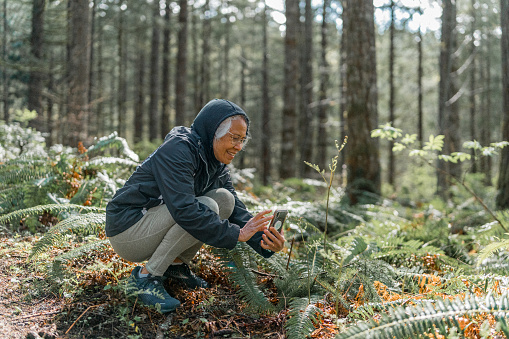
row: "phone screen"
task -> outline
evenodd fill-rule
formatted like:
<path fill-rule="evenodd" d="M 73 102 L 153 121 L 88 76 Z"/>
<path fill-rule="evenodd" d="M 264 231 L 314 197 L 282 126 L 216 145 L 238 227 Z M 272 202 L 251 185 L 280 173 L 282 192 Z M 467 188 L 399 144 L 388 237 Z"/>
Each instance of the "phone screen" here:
<path fill-rule="evenodd" d="M 287 216 L 288 212 L 287 210 L 277 210 L 274 212 L 274 216 L 273 218 L 270 226 L 273 226 L 279 232 L 281 231 L 283 224 Z"/>

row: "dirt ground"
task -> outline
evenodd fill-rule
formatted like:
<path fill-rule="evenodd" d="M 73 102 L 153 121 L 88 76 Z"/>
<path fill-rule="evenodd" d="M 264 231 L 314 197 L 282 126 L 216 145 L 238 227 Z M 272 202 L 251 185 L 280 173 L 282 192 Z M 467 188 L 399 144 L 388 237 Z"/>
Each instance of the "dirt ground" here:
<path fill-rule="evenodd" d="M 89 271 L 79 269 L 84 262 L 75 262 L 73 272 L 79 272 L 76 278 L 58 283 L 51 283 L 40 267 L 29 262 L 28 258 L 34 238 L 30 236 L 26 237 L 4 237 L 0 238 L 0 338 L 275 338 L 285 338 L 283 326 L 286 315 L 284 311 L 276 315 L 264 316 L 256 315 L 247 311 L 219 267 L 210 254 L 204 253 L 200 256 L 205 259 L 194 267 L 196 273 L 204 278 L 211 284 L 212 288 L 187 291 L 172 283 L 171 294 L 180 300 L 182 305 L 176 312 L 168 315 L 161 315 L 155 309 L 141 306 L 135 301 L 127 300 L 115 280 L 124 278 L 135 265 L 123 262 L 112 252 L 102 253 L 100 258 L 87 257 L 87 264 L 103 261 L 104 267 Z M 115 279 L 103 269 L 112 261 L 120 274 Z M 68 285 L 67 290 L 62 287 Z"/>

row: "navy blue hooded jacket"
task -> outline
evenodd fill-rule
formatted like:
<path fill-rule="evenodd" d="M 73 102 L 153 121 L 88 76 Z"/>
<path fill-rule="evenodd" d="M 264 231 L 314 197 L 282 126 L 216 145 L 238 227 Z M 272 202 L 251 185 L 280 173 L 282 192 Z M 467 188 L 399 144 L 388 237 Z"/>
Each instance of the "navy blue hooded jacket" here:
<path fill-rule="evenodd" d="M 202 108 L 190 128 L 180 126 L 172 129 L 163 142 L 134 172 L 122 188 L 118 190 L 106 207 L 106 236 L 112 237 L 123 232 L 141 219 L 148 209 L 161 204 L 165 204 L 176 223 L 197 239 L 211 246 L 230 249 L 234 248 L 237 243 L 240 230 L 252 216 L 238 198 L 233 186 L 228 167 L 216 159 L 213 152 L 213 138 L 218 127 L 226 118 L 236 115 L 244 115 L 249 129 L 249 121 L 244 111 L 237 105 L 226 100 L 214 99 Z M 228 220 L 221 220 L 218 215 L 195 198 L 217 188 L 224 188 L 230 191 L 235 198 L 235 206 L 232 214 Z M 265 257 L 271 256 L 273 252 L 260 247 L 263 232 L 257 232 L 247 243 L 256 251 Z"/>

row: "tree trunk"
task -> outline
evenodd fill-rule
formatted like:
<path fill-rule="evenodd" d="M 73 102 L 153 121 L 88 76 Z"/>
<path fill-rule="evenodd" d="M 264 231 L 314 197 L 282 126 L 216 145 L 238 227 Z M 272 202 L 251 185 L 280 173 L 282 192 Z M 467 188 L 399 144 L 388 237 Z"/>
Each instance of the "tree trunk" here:
<path fill-rule="evenodd" d="M 9 111 L 9 80 L 6 67 L 4 68 L 2 73 L 3 83 L 3 118 L 6 124 L 10 121 Z M 2 52 L 2 60 L 7 63 L 7 52 L 8 38 L 7 33 L 8 27 L 7 4 L 7 0 L 3 0 L 3 12 L 4 14 L 3 19 Z"/>
<path fill-rule="evenodd" d="M 78 146 L 78 142 L 88 143 L 88 101 L 90 48 L 89 47 L 90 42 L 89 37 L 90 30 L 89 23 L 89 0 L 74 0 L 70 2 L 70 35 L 71 39 L 70 48 L 70 62 L 69 83 L 68 106 L 68 117 L 66 127 L 68 131 L 67 143 L 74 147 Z"/>
<path fill-rule="evenodd" d="M 43 62 L 44 40 L 44 22 L 45 0 L 33 0 L 32 11 L 32 22 L 30 42 L 32 59 L 31 62 L 30 79 L 28 85 L 28 100 L 27 105 L 29 110 L 35 110 L 37 113 L 37 117 L 29 123 L 31 127 L 40 129 L 43 133 L 47 131 L 47 127 L 45 123 L 42 99 L 42 94 L 44 82 Z"/>
<path fill-rule="evenodd" d="M 261 142 L 262 154 L 262 181 L 263 185 L 268 185 L 271 177 L 271 154 L 270 147 L 272 142 L 270 116 L 271 116 L 270 109 L 271 111 L 270 100 L 269 69 L 268 42 L 268 36 L 267 31 L 268 21 L 266 0 L 264 0 L 263 18 L 262 22 L 263 28 L 263 55 L 262 76 L 263 80 L 262 85 L 262 108 L 263 106 L 262 115 L 262 138 Z"/>
<path fill-rule="evenodd" d="M 318 111 L 317 113 L 319 122 L 318 129 L 316 136 L 316 142 L 317 146 L 316 159 L 315 163 L 322 169 L 327 168 L 327 142 L 328 138 L 327 131 L 328 113 L 329 101 L 327 95 L 327 89 L 329 86 L 329 67 L 326 56 L 328 44 L 327 39 L 327 14 L 330 4 L 330 0 L 324 0 L 322 14 L 321 39 L 320 77 L 320 83 Z"/>
<path fill-rule="evenodd" d="M 89 80 L 88 97 L 90 102 L 89 111 L 88 121 L 89 129 L 89 134 L 93 136 L 98 136 L 98 121 L 97 109 L 97 104 L 95 86 L 94 68 L 95 54 L 95 46 L 94 44 L 97 40 L 95 34 L 96 15 L 97 9 L 97 5 L 98 1 L 94 0 L 91 10 L 90 29 L 90 55 Z"/>
<path fill-rule="evenodd" d="M 96 121 L 96 125 L 95 130 L 97 131 L 97 135 L 101 136 L 105 135 L 107 129 L 106 126 L 106 121 L 105 117 L 103 113 L 104 109 L 105 91 L 106 86 L 104 84 L 104 69 L 103 46 L 104 43 L 103 38 L 103 25 L 99 24 L 97 32 L 97 77 L 96 81 L 97 91 L 97 96 L 96 97 L 97 103 L 95 111 Z"/>
<path fill-rule="evenodd" d="M 222 49 L 223 51 L 223 68 L 221 74 L 220 92 L 223 98 L 229 98 L 230 76 L 229 77 L 230 61 L 230 38 L 231 32 L 230 13 L 228 12 L 229 0 L 223 0 L 223 5 L 226 9 L 225 13 L 224 34 L 223 38 L 224 44 Z"/>
<path fill-rule="evenodd" d="M 348 184 L 347 191 L 351 204 L 355 204 L 361 201 L 363 195 L 367 193 L 380 194 L 380 178 L 379 145 L 378 140 L 371 137 L 371 131 L 378 127 L 377 101 L 375 32 L 374 19 L 374 8 L 372 0 L 345 0 L 343 4 L 343 18 L 344 22 L 343 31 L 344 46 L 346 54 L 345 107 L 347 117 L 346 124 L 346 132 L 348 136 L 348 144 L 346 148 L 346 163 L 348 171 L 347 180 Z"/>
<path fill-rule="evenodd" d="M 153 19 L 150 64 L 150 73 L 149 86 L 150 90 L 149 115 L 149 140 L 153 141 L 159 138 L 160 134 L 159 121 L 159 80 L 160 78 L 159 73 L 160 69 L 159 64 L 159 59 L 160 51 L 159 53 L 160 41 L 160 28 L 159 21 L 161 17 L 160 14 L 159 0 L 156 0 L 153 5 Z"/>
<path fill-rule="evenodd" d="M 48 132 L 49 134 L 46 140 L 47 147 L 50 147 L 56 143 L 56 133 L 54 119 L 54 103 L 53 99 L 55 92 L 55 82 L 53 68 L 54 70 L 54 57 L 52 52 L 50 52 L 48 58 L 48 69 L 49 69 L 47 89 L 50 95 L 47 98 L 47 120 Z"/>
<path fill-rule="evenodd" d="M 192 99 L 193 107 L 193 112 L 198 112 L 202 108 L 200 105 L 200 94 L 199 61 L 198 55 L 199 55 L 198 49 L 199 44 L 199 40 L 198 35 L 199 35 L 198 24 L 198 16 L 195 12 L 194 6 L 193 8 L 191 25 L 192 45 L 192 61 L 191 59 L 192 65 L 191 69 L 193 74 L 191 76 L 193 84 L 193 101 Z"/>
<path fill-rule="evenodd" d="M 492 128 L 491 119 L 491 98 L 492 94 L 491 87 L 491 36 L 489 28 L 485 35 L 485 39 L 484 45 L 486 49 L 485 53 L 483 70 L 481 72 L 482 79 L 480 81 L 484 88 L 482 93 L 481 104 L 484 113 L 481 125 L 481 132 L 480 141 L 483 146 L 488 146 L 491 142 L 491 132 Z M 492 157 L 488 156 L 483 156 L 481 160 L 480 168 L 481 172 L 485 174 L 484 184 L 488 186 L 492 186 Z"/>
<path fill-rule="evenodd" d="M 245 54 L 245 50 L 243 49 L 241 53 L 241 68 L 240 73 L 240 103 L 239 103 L 241 107 L 245 107 L 246 97 L 246 80 L 248 71 L 247 64 L 247 58 Z M 242 169 L 245 168 L 245 153 L 247 152 L 242 152 L 237 163 L 238 168 Z"/>
<path fill-rule="evenodd" d="M 297 103 L 298 67 L 299 60 L 298 56 L 297 35 L 299 23 L 299 1 L 291 0 L 285 0 L 286 12 L 286 31 L 284 45 L 285 43 L 284 84 L 283 102 L 282 127 L 282 135 L 280 173 L 280 177 L 283 179 L 294 177 L 296 173 L 295 163 L 296 155 L 295 151 L 296 147 L 297 111 L 296 107 Z"/>
<path fill-rule="evenodd" d="M 421 147 L 424 145 L 423 118 L 423 46 L 423 41 L 422 43 L 423 37 L 420 25 L 419 27 L 418 32 L 418 41 L 417 45 L 418 53 L 418 80 L 417 78 L 418 86 L 418 127 L 417 125 L 418 133 L 418 140 Z M 418 13 L 423 14 L 421 9 L 419 6 Z"/>
<path fill-rule="evenodd" d="M 456 71 L 456 58 L 454 54 L 457 48 L 456 35 L 456 2 L 453 0 L 443 0 L 441 48 L 440 57 L 439 109 L 439 133 L 445 136 L 444 143 L 443 154 L 448 155 L 459 150 L 459 121 L 458 102 L 459 96 L 456 76 L 452 73 Z M 447 198 L 449 185 L 447 175 L 451 175 L 459 179 L 461 174 L 461 169 L 459 163 L 455 164 L 439 160 L 438 165 L 437 177 L 438 193 L 443 199 Z"/>
<path fill-rule="evenodd" d="M 476 48 L 475 44 L 476 18 L 476 10 L 475 6 L 476 0 L 472 0 L 471 3 L 471 18 L 472 16 L 470 38 L 471 38 L 470 45 L 470 56 L 471 60 L 470 64 L 469 91 L 469 107 L 470 119 L 469 124 L 470 140 L 478 140 L 477 136 L 476 125 L 477 125 L 476 118 L 476 75 L 477 71 L 476 66 Z M 477 165 L 478 161 L 475 158 L 475 150 L 472 150 L 471 153 L 472 157 L 471 164 L 471 172 L 475 174 L 478 170 Z"/>
<path fill-rule="evenodd" d="M 179 3 L 180 8 L 178 30 L 178 45 L 176 75 L 176 85 L 175 89 L 176 93 L 176 99 L 175 112 L 176 110 L 175 121 L 175 125 L 184 125 L 186 121 L 186 114 L 187 76 L 187 15 L 188 8 L 187 0 L 180 0 Z"/>
<path fill-rule="evenodd" d="M 299 145 L 300 159 L 298 168 L 301 177 L 308 177 L 313 169 L 305 164 L 304 161 L 311 162 L 313 154 L 314 128 L 314 117 L 312 108 L 313 98 L 313 70 L 312 66 L 313 56 L 313 13 L 311 5 L 311 0 L 306 0 L 303 42 L 301 46 L 301 62 L 302 68 L 301 72 L 300 97 L 300 122 L 299 126 L 300 132 Z M 326 149 L 319 149 L 318 152 L 326 152 Z"/>
<path fill-rule="evenodd" d="M 340 140 L 344 140 L 346 136 L 346 123 L 347 119 L 346 102 L 346 70 L 347 72 L 346 56 L 345 41 L 343 33 L 340 38 L 339 70 L 338 71 L 340 77 L 339 100 L 339 120 L 340 126 L 339 128 Z M 344 151 L 339 154 L 339 164 L 342 164 L 342 169 L 340 173 L 340 178 L 343 187 L 346 187 L 347 174 L 346 171 L 346 152 Z"/>
<path fill-rule="evenodd" d="M 171 11 L 170 0 L 166 0 L 165 15 L 165 22 L 163 32 L 163 49 L 162 82 L 161 86 L 162 96 L 162 116 L 160 136 L 163 140 L 166 135 L 170 130 L 170 76 L 171 78 L 170 69 L 170 54 L 171 37 L 170 33 L 171 21 Z"/>
<path fill-rule="evenodd" d="M 118 88 L 117 104 L 118 118 L 118 134 L 122 137 L 126 137 L 127 126 L 126 121 L 127 109 L 126 111 L 127 89 L 127 76 L 126 72 L 127 66 L 127 60 L 126 43 L 127 39 L 126 34 L 125 19 L 126 13 L 122 8 L 125 0 L 121 0 L 118 6 L 122 9 L 119 11 L 118 34 Z"/>
<path fill-rule="evenodd" d="M 117 124 L 116 111 L 117 108 L 116 103 L 116 95 L 118 95 L 118 88 L 116 88 L 116 79 L 117 81 L 116 67 L 112 65 L 110 76 L 110 88 L 109 107 L 109 111 L 107 115 L 108 117 L 108 128 L 109 126 L 108 134 L 117 130 L 118 126 Z"/>
<path fill-rule="evenodd" d="M 395 125 L 395 94 L 394 75 L 395 53 L 395 5 L 394 0 L 391 0 L 390 6 L 391 10 L 390 36 L 389 57 L 389 97 L 389 123 L 390 121 L 394 127 Z M 390 185 L 394 187 L 395 183 L 395 156 L 393 150 L 394 145 L 394 141 L 390 140 L 388 145 L 389 147 L 388 151 L 389 155 L 388 164 L 387 180 Z"/>
<path fill-rule="evenodd" d="M 502 72 L 503 90 L 503 107 L 502 136 L 502 140 L 509 140 L 509 0 L 501 0 L 501 26 L 502 30 L 501 47 Z M 509 209 L 509 147 L 505 147 L 502 151 L 499 171 L 498 192 L 496 200 L 496 204 L 499 209 Z"/>
<path fill-rule="evenodd" d="M 135 93 L 134 118 L 134 139 L 135 143 L 141 142 L 143 139 L 143 130 L 145 125 L 145 121 L 144 117 L 146 116 L 145 103 L 145 74 L 146 60 L 145 49 L 146 35 L 144 29 L 141 29 L 136 32 L 136 47 L 137 52 L 136 69 Z"/>
<path fill-rule="evenodd" d="M 202 44 L 201 75 L 200 88 L 200 107 L 202 107 L 211 99 L 210 96 L 210 50 L 211 28 L 210 7 L 209 0 L 206 0 L 204 7 L 204 18 L 202 22 L 203 25 L 202 36 L 203 37 Z"/>

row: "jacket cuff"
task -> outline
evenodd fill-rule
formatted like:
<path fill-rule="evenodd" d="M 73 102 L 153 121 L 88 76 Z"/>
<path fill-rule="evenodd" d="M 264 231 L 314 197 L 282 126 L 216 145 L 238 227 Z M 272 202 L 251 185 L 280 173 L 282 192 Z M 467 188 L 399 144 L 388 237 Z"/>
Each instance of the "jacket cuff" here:
<path fill-rule="evenodd" d="M 240 226 L 239 226 L 235 224 L 230 224 L 232 225 L 231 229 L 230 238 L 228 242 L 228 244 L 226 244 L 225 248 L 230 250 L 234 249 L 238 242 L 238 240 L 240 232 Z"/>

